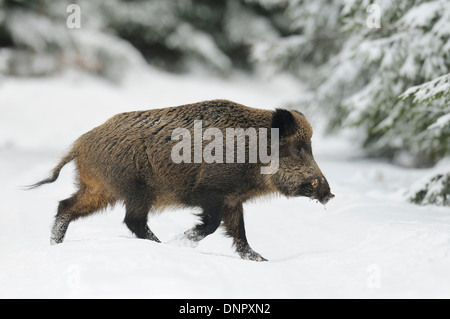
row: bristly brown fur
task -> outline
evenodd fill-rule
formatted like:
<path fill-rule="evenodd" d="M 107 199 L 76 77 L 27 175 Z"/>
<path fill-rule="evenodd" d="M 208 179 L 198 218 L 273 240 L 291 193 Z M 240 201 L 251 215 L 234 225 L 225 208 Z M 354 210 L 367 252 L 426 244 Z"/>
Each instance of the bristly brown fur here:
<path fill-rule="evenodd" d="M 74 144 L 71 151 L 54 169 L 51 177 L 32 186 L 36 187 L 56 180 L 63 166 L 74 159 L 76 165 L 79 190 L 71 197 L 60 202 L 52 234 L 52 243 L 62 242 L 69 223 L 77 218 L 87 216 L 118 201 L 124 201 L 126 208 L 125 223 L 136 236 L 159 241 L 146 224 L 148 211 L 160 210 L 167 206 L 202 207 L 201 223 L 186 233 L 186 237 L 194 241 L 198 241 L 216 230 L 222 219 L 228 235 L 233 238 L 237 250 L 243 259 L 264 260 L 261 256 L 252 250 L 246 241 L 242 206 L 247 200 L 264 195 L 279 193 L 289 196 L 323 196 L 330 189 L 312 156 L 310 139 L 312 135 L 312 128 L 302 114 L 279 109 L 275 111 L 256 109 L 225 100 L 214 100 L 175 107 L 122 113 L 116 115 L 104 123 L 81 136 Z M 280 166 L 278 172 L 272 175 L 259 174 L 262 163 L 173 163 L 170 152 L 177 141 L 171 141 L 171 134 L 177 128 L 186 128 L 193 134 L 194 120 L 202 120 L 203 129 L 218 128 L 225 133 L 225 128 L 268 128 L 280 128 Z M 300 186 L 304 187 L 304 192 L 311 192 L 307 186 L 314 178 L 323 178 L 322 194 L 307 194 L 299 193 Z M 303 149 L 303 157 L 298 156 L 298 149 Z"/>

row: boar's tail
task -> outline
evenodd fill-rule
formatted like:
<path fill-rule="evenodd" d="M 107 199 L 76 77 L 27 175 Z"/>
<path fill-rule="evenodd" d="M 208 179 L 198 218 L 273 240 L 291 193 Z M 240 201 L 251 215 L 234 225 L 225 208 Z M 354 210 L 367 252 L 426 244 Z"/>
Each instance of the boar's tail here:
<path fill-rule="evenodd" d="M 62 168 L 67 164 L 73 160 L 75 159 L 75 154 L 74 150 L 71 150 L 67 155 L 63 157 L 56 167 L 52 170 L 52 174 L 51 177 L 50 177 L 32 185 L 26 186 L 25 188 L 29 190 L 32 189 L 36 188 L 44 184 L 52 183 L 56 181 Z"/>

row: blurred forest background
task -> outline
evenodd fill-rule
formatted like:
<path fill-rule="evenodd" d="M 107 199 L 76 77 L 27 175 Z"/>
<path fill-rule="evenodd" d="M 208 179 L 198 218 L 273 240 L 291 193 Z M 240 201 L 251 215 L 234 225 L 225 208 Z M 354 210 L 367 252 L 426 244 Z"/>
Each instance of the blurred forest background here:
<path fill-rule="evenodd" d="M 103 77 L 108 81 L 119 82 L 125 72 L 146 63 L 169 72 L 186 73 L 200 69 L 224 78 L 237 71 L 266 76 L 286 72 L 298 77 L 309 87 L 307 93 L 300 99 L 290 101 L 290 107 L 301 109 L 309 108 L 327 119 L 329 133 L 352 127 L 358 130 L 358 141 L 369 156 L 387 159 L 399 165 L 414 167 L 429 167 L 450 156 L 450 0 L 423 1 L 419 0 L 378 1 L 358 0 L 329 1 L 325 0 L 106 0 L 0 0 L 0 75 L 5 78 L 12 76 L 28 77 L 49 76 L 73 68 Z M 421 204 L 450 205 L 450 166 L 447 169 L 433 176 L 411 192 L 410 201 Z M 67 8 L 73 2 L 81 7 L 81 29 L 69 29 L 66 24 L 69 14 Z M 375 13 L 368 9 L 373 2 L 379 7 L 380 28 L 369 27 L 367 23 Z"/>

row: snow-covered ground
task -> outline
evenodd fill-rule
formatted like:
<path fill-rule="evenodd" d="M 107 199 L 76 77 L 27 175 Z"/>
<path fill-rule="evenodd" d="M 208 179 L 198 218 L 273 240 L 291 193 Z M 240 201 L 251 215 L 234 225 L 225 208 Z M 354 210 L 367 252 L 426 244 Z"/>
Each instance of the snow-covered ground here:
<path fill-rule="evenodd" d="M 33 183 L 45 177 L 71 143 L 80 135 L 118 112 L 184 104 L 208 99 L 225 98 L 256 107 L 275 108 L 301 94 L 301 86 L 288 78 L 266 81 L 234 76 L 231 81 L 214 79 L 201 76 L 174 76 L 150 70 L 116 85 L 75 73 L 49 79 L 2 79 L 0 86 L 0 297 L 76 298 L 115 297 L 161 298 L 383 298 L 450 297 L 450 212 L 449 208 L 416 206 L 406 202 L 404 194 L 410 185 L 425 175 L 430 170 L 404 169 L 381 162 L 363 159 L 351 141 L 343 137 L 323 138 L 318 131 L 313 137 L 313 148 L 317 162 L 326 176 L 336 197 L 326 207 L 304 198 L 287 199 L 281 198 L 263 199 L 244 205 L 247 234 L 250 245 L 270 261 L 262 263 L 241 260 L 231 247 L 231 239 L 226 237 L 221 229 L 201 242 L 196 248 L 184 247 L 178 237 L 196 222 L 196 217 L 188 210 L 172 211 L 150 217 L 149 224 L 163 244 L 134 238 L 123 223 L 124 209 L 120 205 L 89 218 L 71 223 L 64 244 L 49 246 L 49 236 L 58 201 L 67 197 L 74 191 L 72 163 L 64 168 L 57 182 L 32 191 L 23 191 L 21 186 Z"/>

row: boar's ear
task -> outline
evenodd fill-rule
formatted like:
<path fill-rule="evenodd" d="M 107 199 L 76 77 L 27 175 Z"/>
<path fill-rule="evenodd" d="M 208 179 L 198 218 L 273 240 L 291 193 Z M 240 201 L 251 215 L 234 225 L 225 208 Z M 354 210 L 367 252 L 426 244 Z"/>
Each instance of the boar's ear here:
<path fill-rule="evenodd" d="M 271 123 L 272 128 L 279 128 L 279 135 L 280 137 L 284 137 L 292 135 L 299 129 L 298 124 L 295 119 L 293 115 L 290 111 L 283 109 L 276 109 L 272 117 L 272 125 Z"/>

